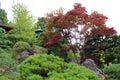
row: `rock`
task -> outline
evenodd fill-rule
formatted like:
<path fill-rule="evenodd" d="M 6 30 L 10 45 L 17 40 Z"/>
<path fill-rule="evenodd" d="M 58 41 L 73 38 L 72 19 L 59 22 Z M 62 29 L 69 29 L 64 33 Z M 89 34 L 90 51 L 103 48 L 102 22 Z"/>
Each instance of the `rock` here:
<path fill-rule="evenodd" d="M 28 56 L 29 58 L 29 52 L 28 51 L 24 51 L 20 53 L 20 56 L 18 62 L 20 63 L 26 59 Z"/>
<path fill-rule="evenodd" d="M 95 60 L 90 59 L 86 59 L 82 64 L 84 66 L 94 71 L 102 80 L 106 80 L 106 78 L 102 70 L 98 68 L 94 61 Z"/>
<path fill-rule="evenodd" d="M 4 72 L 6 70 L 0 67 L 0 72 Z"/>
<path fill-rule="evenodd" d="M 45 48 L 38 46 L 32 46 L 29 51 L 31 53 L 28 55 L 40 54 L 38 53 L 43 53 L 47 50 Z"/>

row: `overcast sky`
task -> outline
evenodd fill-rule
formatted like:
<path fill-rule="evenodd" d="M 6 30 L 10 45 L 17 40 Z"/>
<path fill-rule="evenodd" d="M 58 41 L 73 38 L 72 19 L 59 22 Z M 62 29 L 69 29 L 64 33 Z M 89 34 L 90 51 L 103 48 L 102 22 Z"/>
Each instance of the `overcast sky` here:
<path fill-rule="evenodd" d="M 66 9 L 67 10 L 68 10 L 73 8 L 73 4 L 77 2 L 82 4 L 85 8 L 86 6 L 87 11 L 90 13 L 92 11 L 98 11 L 98 12 L 103 14 L 108 17 L 108 19 L 107 23 L 106 23 L 108 27 L 114 27 L 115 31 L 116 29 L 117 31 L 120 35 L 120 16 L 119 18 L 120 14 L 120 5 L 119 0 L 5 0 L 0 0 L 1 4 L 1 8 L 4 9 L 6 10 L 4 11 L 6 11 L 8 15 L 8 19 L 11 20 L 12 18 L 12 8 L 11 10 L 12 3 L 13 1 L 15 2 L 19 2 L 25 4 L 28 8 L 28 10 L 32 12 L 30 12 L 37 20 L 37 17 L 41 17 L 45 15 L 45 13 L 58 9 L 60 7 L 62 7 Z"/>

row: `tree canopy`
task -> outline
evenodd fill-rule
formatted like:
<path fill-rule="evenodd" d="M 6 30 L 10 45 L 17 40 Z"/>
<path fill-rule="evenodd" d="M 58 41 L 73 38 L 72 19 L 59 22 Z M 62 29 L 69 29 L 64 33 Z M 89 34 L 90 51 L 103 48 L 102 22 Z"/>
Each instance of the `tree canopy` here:
<path fill-rule="evenodd" d="M 4 9 L 0 9 L 0 23 L 7 24 L 8 23 L 7 14 L 5 10 Z"/>
<path fill-rule="evenodd" d="M 13 3 L 12 9 L 13 13 L 13 21 L 11 21 L 11 25 L 14 27 L 13 32 L 13 33 L 25 35 L 30 36 L 34 36 L 34 30 L 35 24 L 35 20 L 32 15 L 31 16 L 29 12 L 31 12 L 27 10 L 27 6 L 22 3 Z"/>
<path fill-rule="evenodd" d="M 80 55 L 80 59 L 84 59 L 85 57 L 85 44 L 87 40 L 96 35 L 99 36 L 103 37 L 102 38 L 112 35 L 116 34 L 116 31 L 112 28 L 107 27 L 105 23 L 106 23 L 107 19 L 107 17 L 102 14 L 95 11 L 90 14 L 88 14 L 85 8 L 79 3 L 75 3 L 74 6 L 74 8 L 70 10 L 65 13 L 63 13 L 63 9 L 60 9 L 58 10 L 47 14 L 45 18 L 46 24 L 46 30 L 41 38 L 41 40 L 45 40 L 44 41 L 43 43 L 45 47 L 49 47 L 49 49 L 51 49 L 54 53 L 57 50 L 58 53 L 59 51 L 61 55 L 63 52 L 65 56 L 66 52 L 67 51 L 72 50 L 74 54 L 79 53 Z M 58 47 L 58 51 L 56 48 L 56 47 Z"/>

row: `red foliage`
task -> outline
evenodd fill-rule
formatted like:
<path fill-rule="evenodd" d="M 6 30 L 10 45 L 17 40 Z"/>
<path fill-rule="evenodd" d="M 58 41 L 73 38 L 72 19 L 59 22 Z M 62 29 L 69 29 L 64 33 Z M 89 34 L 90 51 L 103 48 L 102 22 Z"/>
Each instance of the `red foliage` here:
<path fill-rule="evenodd" d="M 90 15 L 89 16 L 87 20 L 92 24 L 98 26 L 104 25 L 107 19 L 107 17 L 102 14 L 99 13 L 95 11 L 96 12 L 94 12 Z"/>
<path fill-rule="evenodd" d="M 50 47 L 55 45 L 55 42 L 57 42 L 57 40 L 61 38 L 61 34 L 59 33 L 51 33 L 51 37 L 50 35 L 48 41 L 43 45 L 46 47 Z M 44 39 L 45 39 L 45 38 L 44 37 Z"/>
<path fill-rule="evenodd" d="M 68 47 L 62 47 L 61 50 L 62 53 L 66 53 L 69 49 Z"/>
<path fill-rule="evenodd" d="M 112 28 L 109 28 L 107 34 L 108 36 L 113 34 L 117 34 L 117 31 Z"/>
<path fill-rule="evenodd" d="M 75 7 L 64 14 L 56 14 L 52 13 L 48 15 L 47 16 L 45 20 L 46 20 L 46 27 L 48 31 L 49 32 L 45 32 L 43 39 L 44 38 L 46 42 L 45 42 L 44 46 L 50 47 L 55 45 L 59 39 L 64 38 L 66 39 L 65 44 L 70 45 L 68 46 L 73 46 L 73 44 L 71 38 L 73 39 L 73 37 L 75 42 L 74 46 L 75 45 L 74 49 L 76 50 L 80 50 L 84 47 L 85 43 L 86 40 L 91 37 L 95 35 L 105 36 L 109 36 L 117 33 L 113 28 L 109 28 L 105 26 L 104 27 L 106 20 L 107 22 L 107 17 L 102 14 L 99 13 L 95 11 L 96 12 L 93 12 L 89 15 L 86 10 L 85 7 L 81 7 L 83 6 L 79 3 L 75 3 L 74 6 Z M 69 49 L 64 48 L 63 48 L 62 47 L 61 52 L 67 52 L 65 51 Z M 53 31 L 51 30 L 55 28 L 57 30 Z M 58 48 L 61 48 L 61 45 L 56 45 L 60 47 Z M 87 46 L 86 49 L 90 47 L 91 46 Z M 98 47 L 101 48 L 100 44 Z M 80 54 L 82 54 L 81 52 Z"/>
<path fill-rule="evenodd" d="M 55 16 L 51 19 L 53 19 L 53 24 L 59 24 L 57 25 L 59 28 L 63 28 L 72 27 L 70 28 L 74 27 L 72 28 L 77 27 L 76 25 L 76 21 L 78 24 L 82 24 L 85 23 L 85 19 L 89 16 L 85 13 L 87 12 L 85 8 L 86 7 L 82 7 L 81 4 L 77 3 L 75 3 L 74 8 L 66 13 L 67 14 L 62 15 L 62 14 Z"/>
<path fill-rule="evenodd" d="M 61 34 L 59 33 L 54 33 L 51 37 L 51 41 L 55 41 L 61 38 Z"/>
<path fill-rule="evenodd" d="M 74 3 L 74 5 L 73 5 L 75 9 L 79 9 L 81 6 L 81 4 L 79 3 Z"/>
<path fill-rule="evenodd" d="M 46 47 L 50 47 L 54 45 L 54 42 L 50 41 L 48 42 L 47 42 L 43 45 Z"/>
<path fill-rule="evenodd" d="M 57 15 L 59 16 L 54 16 L 54 18 L 53 23 L 56 24 L 59 22 L 59 18 L 60 20 L 63 15 Z"/>
<path fill-rule="evenodd" d="M 103 46 L 102 44 L 99 44 L 98 47 L 99 50 L 101 50 Z"/>
<path fill-rule="evenodd" d="M 112 29 L 114 28 L 110 28 L 108 27 L 103 26 L 99 28 L 94 28 L 92 31 L 92 33 L 95 33 L 92 35 L 97 34 L 103 36 L 109 36 L 115 34 L 117 34 L 116 30 Z"/>

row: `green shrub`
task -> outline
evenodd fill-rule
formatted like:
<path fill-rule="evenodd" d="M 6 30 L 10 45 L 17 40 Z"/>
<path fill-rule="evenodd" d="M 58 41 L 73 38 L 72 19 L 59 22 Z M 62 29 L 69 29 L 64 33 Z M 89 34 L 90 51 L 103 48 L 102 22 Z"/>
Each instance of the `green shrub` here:
<path fill-rule="evenodd" d="M 24 51 L 28 51 L 30 48 L 30 47 L 29 43 L 21 41 L 18 42 L 17 41 L 13 47 L 13 52 L 12 56 L 18 63 L 18 59 L 20 58 L 20 53 Z"/>
<path fill-rule="evenodd" d="M 41 76 L 37 75 L 32 75 L 25 80 L 43 80 Z"/>
<path fill-rule="evenodd" d="M 34 39 L 36 38 L 32 39 L 31 37 L 23 36 L 25 35 L 20 35 L 16 34 L 18 35 L 14 34 L 10 34 L 10 36 L 9 34 L 7 38 L 10 42 L 11 40 L 12 45 L 11 43 L 11 46 L 14 46 L 15 43 L 21 41 L 27 42 L 31 45 L 33 45 L 36 40 Z"/>
<path fill-rule="evenodd" d="M 0 76 L 0 80 L 10 80 L 8 78 L 4 76 Z"/>
<path fill-rule="evenodd" d="M 105 74 L 109 75 L 108 76 L 108 80 L 120 80 L 120 64 L 112 64 L 110 65 L 105 67 L 104 70 Z"/>
<path fill-rule="evenodd" d="M 105 59 L 107 63 L 111 63 L 115 64 L 120 63 L 120 46 L 119 45 L 116 47 L 114 47 L 109 50 L 109 53 L 105 54 Z"/>
<path fill-rule="evenodd" d="M 20 41 L 16 43 L 15 44 L 13 47 L 13 51 L 17 52 L 18 53 L 26 50 L 27 51 L 30 47 L 29 43 L 21 41 Z"/>
<path fill-rule="evenodd" d="M 2 70 L 1 72 L 0 70 L 0 75 L 5 77 L 12 78 L 16 75 L 15 74 L 10 72 L 13 71 L 15 66 L 16 66 L 16 62 L 15 61 L 12 57 L 12 54 L 11 53 L 0 48 L 0 67 Z M 8 80 L 6 79 L 1 79 L 1 78 L 0 76 L 0 80 Z"/>
<path fill-rule="evenodd" d="M 11 67 L 15 64 L 15 60 L 13 59 L 12 58 L 12 53 L 10 53 L 0 50 L 0 67 L 3 67 L 7 66 Z"/>
<path fill-rule="evenodd" d="M 6 33 L 4 29 L 0 28 L 0 48 L 6 49 L 10 47 L 8 46 L 12 43 L 8 40 L 7 39 L 8 35 Z"/>
<path fill-rule="evenodd" d="M 41 80 L 100 80 L 96 74 L 92 71 L 82 66 L 76 65 L 78 64 L 70 63 L 65 63 L 63 59 L 58 57 L 58 56 L 43 54 L 37 54 L 39 55 L 35 55 L 31 56 L 24 61 L 17 67 L 20 74 L 19 76 L 20 80 L 28 80 L 25 78 L 33 77 L 35 77 L 31 75 L 36 75 L 38 76 L 39 74 L 39 77 L 42 77 Z"/>

